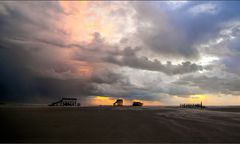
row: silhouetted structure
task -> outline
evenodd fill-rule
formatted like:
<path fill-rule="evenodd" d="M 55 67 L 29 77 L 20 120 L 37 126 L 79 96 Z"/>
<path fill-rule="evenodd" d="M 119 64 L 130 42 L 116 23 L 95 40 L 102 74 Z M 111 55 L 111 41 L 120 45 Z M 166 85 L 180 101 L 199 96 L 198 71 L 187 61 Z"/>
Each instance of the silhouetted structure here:
<path fill-rule="evenodd" d="M 202 101 L 200 104 L 180 104 L 180 108 L 201 108 L 201 109 L 206 107 L 202 105 Z"/>
<path fill-rule="evenodd" d="M 132 106 L 143 106 L 143 103 L 139 102 L 133 102 Z"/>
<path fill-rule="evenodd" d="M 48 105 L 51 106 L 80 106 L 80 103 L 77 103 L 77 99 L 75 98 L 62 98 L 62 99 L 56 102 L 54 102 Z"/>
<path fill-rule="evenodd" d="M 117 99 L 116 102 L 113 103 L 113 106 L 123 106 L 123 100 L 121 99 Z"/>

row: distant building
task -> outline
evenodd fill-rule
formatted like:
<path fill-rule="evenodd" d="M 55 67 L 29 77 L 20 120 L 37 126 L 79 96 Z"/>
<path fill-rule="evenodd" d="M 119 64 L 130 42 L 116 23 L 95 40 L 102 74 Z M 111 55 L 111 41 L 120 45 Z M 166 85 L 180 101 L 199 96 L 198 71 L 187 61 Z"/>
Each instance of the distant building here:
<path fill-rule="evenodd" d="M 202 105 L 202 101 L 200 104 L 180 104 L 180 108 L 201 108 L 201 109 L 206 107 Z"/>
<path fill-rule="evenodd" d="M 121 99 L 117 99 L 116 102 L 113 103 L 113 106 L 123 106 L 123 100 Z"/>
<path fill-rule="evenodd" d="M 62 98 L 62 99 L 56 102 L 54 102 L 48 105 L 51 106 L 80 106 L 80 103 L 77 103 L 77 99 L 75 98 Z"/>
<path fill-rule="evenodd" d="M 143 103 L 139 102 L 133 102 L 132 106 L 143 106 Z"/>

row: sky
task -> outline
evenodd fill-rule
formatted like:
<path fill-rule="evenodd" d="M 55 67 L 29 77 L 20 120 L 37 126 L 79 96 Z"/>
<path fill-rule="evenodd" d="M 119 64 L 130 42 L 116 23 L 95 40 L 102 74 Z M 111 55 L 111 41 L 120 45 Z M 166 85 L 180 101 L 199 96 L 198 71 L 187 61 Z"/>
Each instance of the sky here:
<path fill-rule="evenodd" d="M 44 1 L 26 2 L 3 1 L 0 4 L 0 102 L 31 103 L 48 103 L 59 100 L 63 97 L 76 97 L 82 105 L 110 105 L 117 99 L 122 97 L 127 105 L 134 101 L 140 101 L 147 105 L 178 105 L 182 103 L 198 103 L 202 100 L 204 105 L 240 105 L 240 2 L 236 1 L 142 1 L 138 2 L 118 1 Z"/>

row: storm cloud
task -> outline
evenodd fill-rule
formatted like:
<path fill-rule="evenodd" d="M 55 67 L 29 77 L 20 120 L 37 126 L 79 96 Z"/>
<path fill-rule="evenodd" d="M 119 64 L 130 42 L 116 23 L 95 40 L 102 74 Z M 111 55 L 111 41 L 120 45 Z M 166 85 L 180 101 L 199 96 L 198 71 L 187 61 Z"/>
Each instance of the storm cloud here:
<path fill-rule="evenodd" d="M 192 95 L 202 94 L 206 95 L 210 94 L 239 96 L 240 80 L 239 57 L 240 21 L 239 17 L 240 7 L 240 2 L 210 2 L 206 1 L 200 2 L 189 1 L 185 2 L 95 2 L 39 2 L 9 2 L 5 1 L 0 3 L 0 101 L 7 102 L 22 102 L 47 103 L 61 97 L 77 97 L 82 99 L 91 97 L 102 96 L 132 100 L 146 100 L 163 102 L 184 98 L 188 99 Z"/>

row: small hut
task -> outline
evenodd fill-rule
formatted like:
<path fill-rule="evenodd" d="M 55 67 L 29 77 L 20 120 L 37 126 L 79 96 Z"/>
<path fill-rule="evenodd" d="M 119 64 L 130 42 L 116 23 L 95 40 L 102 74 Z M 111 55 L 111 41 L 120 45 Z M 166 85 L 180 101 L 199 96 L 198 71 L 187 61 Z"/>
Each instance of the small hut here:
<path fill-rule="evenodd" d="M 139 102 L 133 102 L 132 106 L 143 106 L 143 103 Z"/>
<path fill-rule="evenodd" d="M 116 102 L 113 103 L 113 106 L 123 106 L 123 100 L 121 99 L 117 99 Z"/>

